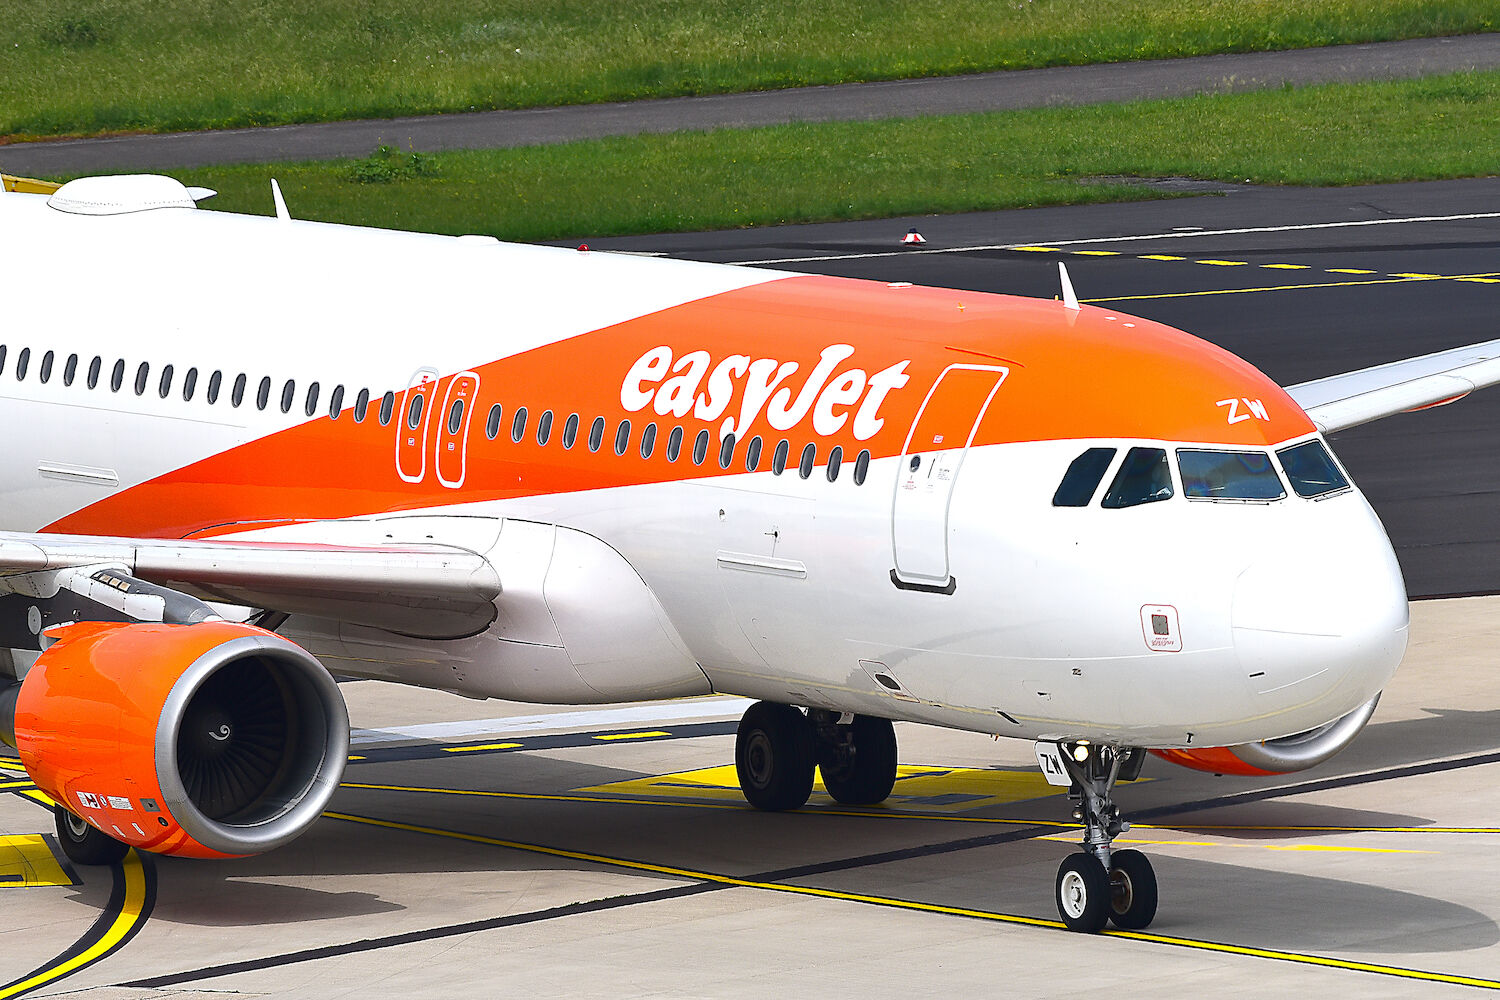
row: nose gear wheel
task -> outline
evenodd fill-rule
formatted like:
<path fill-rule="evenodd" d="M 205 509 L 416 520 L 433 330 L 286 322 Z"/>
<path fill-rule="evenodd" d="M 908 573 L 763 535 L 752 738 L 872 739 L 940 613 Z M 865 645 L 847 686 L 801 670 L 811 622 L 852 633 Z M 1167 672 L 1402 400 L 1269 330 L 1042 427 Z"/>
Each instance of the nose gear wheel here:
<path fill-rule="evenodd" d="M 1075 805 L 1073 817 L 1084 825 L 1082 851 L 1064 860 L 1056 881 L 1056 902 L 1061 919 L 1070 930 L 1093 933 L 1103 929 L 1107 921 L 1124 930 L 1142 930 L 1154 919 L 1158 901 L 1157 879 L 1149 861 L 1139 850 L 1112 851 L 1113 839 L 1129 829 L 1111 795 L 1117 780 L 1135 780 L 1143 764 L 1144 750 L 1079 742 L 1058 744 L 1061 761 L 1073 783 L 1069 794 Z"/>

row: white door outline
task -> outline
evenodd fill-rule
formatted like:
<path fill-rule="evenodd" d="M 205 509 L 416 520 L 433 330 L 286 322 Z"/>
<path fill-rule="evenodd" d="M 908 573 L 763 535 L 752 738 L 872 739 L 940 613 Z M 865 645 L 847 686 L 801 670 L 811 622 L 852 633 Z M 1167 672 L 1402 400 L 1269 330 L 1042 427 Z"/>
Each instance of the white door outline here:
<path fill-rule="evenodd" d="M 456 489 L 461 487 L 466 475 L 466 457 L 469 428 L 473 417 L 480 380 L 476 372 L 466 371 L 454 376 L 450 382 L 441 407 L 435 410 L 433 418 L 439 421 L 434 460 L 438 480 L 445 488 Z M 451 407 L 460 400 L 463 404 L 460 427 L 455 431 L 449 429 Z"/>
<path fill-rule="evenodd" d="M 944 368 L 929 390 L 910 427 L 900 456 L 892 502 L 891 537 L 894 563 L 893 580 L 923 588 L 943 589 L 951 583 L 948 548 L 948 515 L 954 486 L 964 459 L 988 407 L 1011 370 L 1004 366 L 956 364 Z M 998 376 L 974 417 L 962 446 L 928 447 L 912 453 L 913 439 L 923 417 L 946 377 L 954 371 L 995 372 Z M 913 453 L 920 459 L 918 470 L 910 469 Z M 928 445 L 943 443 L 940 439 Z"/>
<path fill-rule="evenodd" d="M 438 375 L 436 368 L 424 367 L 413 374 L 405 391 L 401 394 L 395 417 L 396 439 L 396 468 L 402 480 L 408 483 L 421 483 L 426 474 L 428 432 L 433 408 L 431 404 Z M 408 416 L 413 399 L 422 396 L 424 410 L 419 419 L 419 427 L 409 427 Z"/>

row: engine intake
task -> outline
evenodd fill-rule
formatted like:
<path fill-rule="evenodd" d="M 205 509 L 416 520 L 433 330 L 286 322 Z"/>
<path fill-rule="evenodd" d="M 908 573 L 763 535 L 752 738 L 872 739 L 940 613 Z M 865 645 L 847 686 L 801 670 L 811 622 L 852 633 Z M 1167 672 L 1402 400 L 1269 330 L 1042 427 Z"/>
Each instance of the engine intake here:
<path fill-rule="evenodd" d="M 1186 768 L 1218 774 L 1234 774 L 1244 776 L 1267 776 L 1301 771 L 1326 761 L 1348 746 L 1371 718 L 1379 700 L 1379 694 L 1363 705 L 1335 720 L 1305 732 L 1271 740 L 1234 746 L 1199 750 L 1151 750 L 1157 756 Z"/>
<path fill-rule="evenodd" d="M 52 631 L 59 639 L 40 656 L 15 695 L 14 744 L 26 769 L 41 790 L 103 832 L 133 846 L 158 853 L 198 857 L 244 856 L 271 850 L 293 840 L 318 818 L 340 781 L 347 758 L 348 718 L 342 697 L 327 670 L 306 650 L 272 633 L 248 625 L 210 621 L 195 625 L 83 623 Z"/>

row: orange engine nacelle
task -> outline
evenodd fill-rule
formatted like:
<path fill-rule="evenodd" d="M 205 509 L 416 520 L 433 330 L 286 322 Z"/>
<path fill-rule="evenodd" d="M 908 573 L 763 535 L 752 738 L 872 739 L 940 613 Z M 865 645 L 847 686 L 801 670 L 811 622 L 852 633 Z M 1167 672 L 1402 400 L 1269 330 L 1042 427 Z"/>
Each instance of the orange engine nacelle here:
<path fill-rule="evenodd" d="M 1205 772 L 1246 776 L 1264 776 L 1290 773 L 1310 768 L 1327 760 L 1348 746 L 1372 716 L 1379 699 L 1379 695 L 1342 717 L 1309 731 L 1277 739 L 1235 746 L 1193 750 L 1171 749 L 1150 751 L 1156 756 L 1184 767 Z"/>
<path fill-rule="evenodd" d="M 21 761 L 39 789 L 101 831 L 132 846 L 157 853 L 194 857 L 246 856 L 269 850 L 293 840 L 317 818 L 340 781 L 347 758 L 348 718 L 342 697 L 329 673 L 309 652 L 277 635 L 249 625 L 211 621 L 194 625 L 87 623 L 65 626 L 31 669 L 15 696 L 14 737 Z"/>

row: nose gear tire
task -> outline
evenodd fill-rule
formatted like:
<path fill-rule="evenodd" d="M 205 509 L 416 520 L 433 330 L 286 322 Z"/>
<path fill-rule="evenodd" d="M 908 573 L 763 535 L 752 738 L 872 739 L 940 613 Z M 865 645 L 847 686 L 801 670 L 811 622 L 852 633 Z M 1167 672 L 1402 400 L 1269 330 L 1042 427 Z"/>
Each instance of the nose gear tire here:
<path fill-rule="evenodd" d="M 1096 933 L 1104 928 L 1110 913 L 1111 888 L 1110 879 L 1100 862 L 1090 854 L 1077 852 L 1064 859 L 1058 870 L 1056 882 L 1056 902 L 1060 917 L 1069 930 L 1086 933 Z"/>
<path fill-rule="evenodd" d="M 1111 888 L 1109 920 L 1118 928 L 1125 930 L 1142 930 L 1149 926 L 1155 916 L 1158 900 L 1157 883 L 1153 868 L 1144 853 L 1131 849 L 1112 852 L 1109 875 Z"/>

